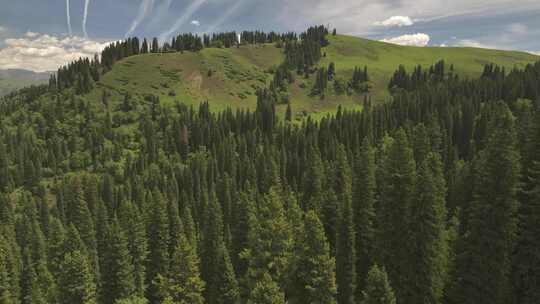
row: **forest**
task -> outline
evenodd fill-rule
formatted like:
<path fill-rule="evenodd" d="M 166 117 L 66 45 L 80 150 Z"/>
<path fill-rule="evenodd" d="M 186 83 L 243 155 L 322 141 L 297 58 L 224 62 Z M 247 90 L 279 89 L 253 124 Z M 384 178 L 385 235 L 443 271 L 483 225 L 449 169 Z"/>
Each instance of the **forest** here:
<path fill-rule="evenodd" d="M 393 96 L 387 103 L 374 103 L 367 97 L 360 112 L 340 109 L 318 120 L 292 121 L 290 113 L 283 118 L 276 113 L 279 91 L 294 76 L 317 74 L 316 95 L 333 79 L 333 68 L 316 67 L 331 31 L 320 25 L 298 35 L 255 32 L 227 33 L 201 37 L 191 34 L 181 34 L 165 45 L 135 38 L 113 44 L 93 60 L 82 59 L 58 70 L 47 85 L 23 89 L 0 100 L 0 304 L 173 304 L 287 304 L 538 304 L 540 296 L 540 62 L 510 71 L 488 63 L 480 78 L 462 78 L 442 60 L 427 68 L 419 66 L 411 72 L 399 65 L 387 86 Z M 121 58 L 155 52 L 195 52 L 206 47 L 234 47 L 241 43 L 253 44 L 272 43 L 283 50 L 285 59 L 268 88 L 259 90 L 256 110 L 212 111 L 210 101 L 190 108 L 179 100 L 173 105 L 163 105 L 157 96 L 146 96 L 143 102 L 127 94 L 121 103 L 110 102 L 105 89 L 100 99 L 90 102 L 80 98 Z M 363 91 L 369 67 L 356 68 L 349 87 Z"/>

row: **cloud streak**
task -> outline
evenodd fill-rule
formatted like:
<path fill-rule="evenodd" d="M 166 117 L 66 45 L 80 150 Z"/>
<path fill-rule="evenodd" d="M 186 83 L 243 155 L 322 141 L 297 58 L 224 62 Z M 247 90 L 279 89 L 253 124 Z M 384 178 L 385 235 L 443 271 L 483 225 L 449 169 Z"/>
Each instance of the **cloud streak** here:
<path fill-rule="evenodd" d="M 83 17 L 83 21 L 82 25 L 83 31 L 85 38 L 88 38 L 88 36 L 86 28 L 88 13 L 89 6 L 90 2 L 90 0 L 85 0 L 84 13 Z"/>
<path fill-rule="evenodd" d="M 133 34 L 133 33 L 144 19 L 149 15 L 152 13 L 154 5 L 155 0 L 142 0 L 142 1 L 139 7 L 137 16 L 136 16 L 131 25 L 129 29 L 126 33 L 125 36 L 126 38 Z"/>
<path fill-rule="evenodd" d="M 211 33 L 215 31 L 217 29 L 241 7 L 246 1 L 244 0 L 237 0 L 234 5 L 229 8 L 225 13 L 221 15 L 221 17 L 212 24 L 210 25 L 206 31 L 207 33 Z"/>
<path fill-rule="evenodd" d="M 419 33 L 415 34 L 408 34 L 396 37 L 386 39 L 382 39 L 381 41 L 394 44 L 408 46 L 415 46 L 424 47 L 428 45 L 430 41 L 430 36 L 424 33 Z"/>
<path fill-rule="evenodd" d="M 66 10 L 67 20 L 68 32 L 71 37 L 72 34 L 71 18 L 70 13 L 70 0 L 66 0 Z"/>
<path fill-rule="evenodd" d="M 195 0 L 187 7 L 182 15 L 175 23 L 170 29 L 164 32 L 159 36 L 159 40 L 163 42 L 167 40 L 175 33 L 189 20 L 190 20 L 194 13 L 198 11 L 199 9 L 207 0 Z"/>

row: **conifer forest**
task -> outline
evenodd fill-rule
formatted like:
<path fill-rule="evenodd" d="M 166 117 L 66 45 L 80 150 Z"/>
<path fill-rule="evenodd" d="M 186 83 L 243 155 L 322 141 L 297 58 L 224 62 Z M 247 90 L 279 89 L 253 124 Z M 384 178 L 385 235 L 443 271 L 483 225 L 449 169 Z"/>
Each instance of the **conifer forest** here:
<path fill-rule="evenodd" d="M 540 62 L 521 68 L 508 69 L 487 63 L 481 77 L 463 77 L 456 72 L 459 66 L 441 61 L 411 70 L 397 64 L 386 88 L 391 95 L 386 102 L 374 102 L 370 97 L 371 66 L 356 66 L 352 78 L 340 75 L 334 64 L 319 66 L 333 30 L 318 25 L 301 33 L 229 32 L 210 35 L 182 34 L 168 42 L 131 38 L 112 44 L 93 59 L 81 59 L 59 69 L 45 85 L 27 87 L 0 99 L 0 304 L 357 304 L 540 304 Z M 207 48 L 236 48 L 243 44 L 277 46 L 284 57 L 267 86 L 257 89 L 257 109 L 213 109 L 211 101 L 201 100 L 200 106 L 161 102 L 159 96 L 149 94 L 142 99 L 126 93 L 120 102 L 110 99 L 109 89 L 95 85 L 124 58 L 154 54 L 199 52 Z M 319 118 L 295 119 L 293 105 L 282 96 L 294 79 L 311 76 L 315 79 L 311 94 L 322 101 L 329 91 L 364 96 L 361 110 L 340 108 Z M 276 110 L 277 105 L 289 104 L 284 116 Z M 100 98 L 87 99 L 80 96 L 97 91 Z"/>

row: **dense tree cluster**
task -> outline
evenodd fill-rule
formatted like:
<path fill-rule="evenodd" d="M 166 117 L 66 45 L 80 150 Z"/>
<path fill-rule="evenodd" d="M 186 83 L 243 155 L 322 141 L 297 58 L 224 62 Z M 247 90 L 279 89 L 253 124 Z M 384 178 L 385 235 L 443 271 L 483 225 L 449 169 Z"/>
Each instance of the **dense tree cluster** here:
<path fill-rule="evenodd" d="M 421 86 L 395 90 L 392 102 L 375 105 L 367 103 L 362 111 L 339 111 L 316 122 L 308 118 L 298 125 L 281 120 L 276 113 L 276 97 L 270 88 L 258 91 L 257 110 L 211 112 L 207 102 L 194 109 L 179 102 L 173 105 L 160 103 L 156 96 L 141 100 L 127 94 L 123 101 L 85 101 L 74 90 L 41 91 L 35 88 L 5 97 L 0 104 L 0 303 L 124 304 L 129 303 L 314 303 L 336 304 L 499 303 L 536 304 L 540 293 L 539 221 L 540 179 L 540 62 L 500 77 L 490 77 L 496 69 L 475 80 L 449 79 L 443 65 L 433 71 L 449 81 L 427 81 Z M 307 31 L 320 47 L 321 35 Z M 329 80 L 327 69 L 320 77 Z"/>
<path fill-rule="evenodd" d="M 396 70 L 389 83 L 388 87 L 392 90 L 392 89 L 417 90 L 428 84 L 432 85 L 447 80 L 453 80 L 457 75 L 453 73 L 454 69 L 452 65 L 447 73 L 445 67 L 446 67 L 445 62 L 442 60 L 429 67 L 430 68 L 426 70 L 419 65 L 415 67 L 413 73 L 409 75 L 403 65 L 400 65 L 398 70 Z"/>

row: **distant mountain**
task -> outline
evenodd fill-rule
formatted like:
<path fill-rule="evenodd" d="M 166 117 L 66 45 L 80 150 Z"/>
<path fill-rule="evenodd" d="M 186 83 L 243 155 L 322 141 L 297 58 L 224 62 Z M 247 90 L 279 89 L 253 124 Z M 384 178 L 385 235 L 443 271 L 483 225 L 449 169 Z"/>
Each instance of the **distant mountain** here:
<path fill-rule="evenodd" d="M 47 82 L 51 73 L 50 72 L 38 73 L 32 71 L 19 69 L 8 69 L 6 70 L 0 70 L 0 96 L 5 95 L 15 90 L 31 85 L 42 84 Z"/>

